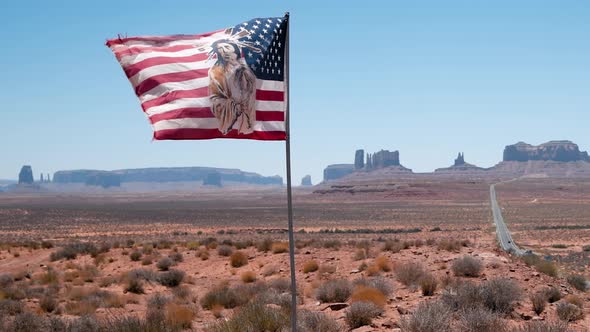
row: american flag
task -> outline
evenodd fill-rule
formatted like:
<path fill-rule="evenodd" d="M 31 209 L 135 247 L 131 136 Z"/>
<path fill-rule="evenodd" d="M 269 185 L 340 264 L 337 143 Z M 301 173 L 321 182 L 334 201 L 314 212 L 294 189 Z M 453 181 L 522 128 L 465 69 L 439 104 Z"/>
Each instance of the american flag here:
<path fill-rule="evenodd" d="M 167 140 L 230 138 L 266 140 L 286 140 L 286 84 L 285 80 L 287 17 L 269 18 L 256 18 L 227 29 L 196 35 L 150 36 L 110 39 L 106 44 L 113 52 L 129 80 L 153 128 L 155 140 Z"/>

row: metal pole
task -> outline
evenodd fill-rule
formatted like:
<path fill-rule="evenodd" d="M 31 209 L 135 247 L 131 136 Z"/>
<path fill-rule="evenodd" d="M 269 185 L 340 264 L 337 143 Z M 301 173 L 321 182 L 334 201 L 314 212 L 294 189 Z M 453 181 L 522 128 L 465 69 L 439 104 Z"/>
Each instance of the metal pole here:
<path fill-rule="evenodd" d="M 291 331 L 296 332 L 297 330 L 297 293 L 296 278 L 295 255 L 294 235 L 293 226 L 292 196 L 291 177 L 290 139 L 290 129 L 289 125 L 290 111 L 289 107 L 290 103 L 289 88 L 289 29 L 290 24 L 288 11 L 285 15 L 285 19 L 287 19 L 287 25 L 285 49 L 285 70 L 286 94 L 287 100 L 285 120 L 286 132 L 286 161 L 287 183 L 288 215 L 289 252 L 290 260 L 291 292 Z"/>

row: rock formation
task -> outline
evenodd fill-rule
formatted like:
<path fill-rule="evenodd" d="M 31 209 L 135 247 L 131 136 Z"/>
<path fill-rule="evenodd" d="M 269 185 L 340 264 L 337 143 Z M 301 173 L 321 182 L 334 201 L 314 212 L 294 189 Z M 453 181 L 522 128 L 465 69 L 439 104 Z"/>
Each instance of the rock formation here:
<path fill-rule="evenodd" d="M 459 174 L 464 175 L 471 172 L 473 176 L 474 175 L 479 175 L 480 177 L 483 173 L 481 172 L 486 170 L 485 169 L 472 164 L 467 163 L 464 157 L 464 153 L 460 152 L 455 160 L 453 165 L 449 167 L 445 168 L 439 168 L 435 170 L 435 174 L 450 174 L 448 175 Z"/>
<path fill-rule="evenodd" d="M 364 168 L 365 164 L 364 159 L 364 150 L 362 149 L 360 149 L 355 152 L 355 163 L 354 161 L 355 170 L 359 170 Z"/>
<path fill-rule="evenodd" d="M 506 146 L 504 150 L 503 161 L 520 161 L 520 162 L 533 160 L 556 161 L 562 162 L 583 161 L 590 161 L 590 158 L 587 152 L 581 152 L 578 147 L 579 146 L 570 141 L 565 140 L 561 141 L 552 141 L 536 146 L 531 145 L 523 142 L 519 142 L 513 145 Z"/>
<path fill-rule="evenodd" d="M 21 184 L 33 184 L 34 182 L 32 167 L 28 165 L 26 165 L 21 168 L 19 175 L 19 178 L 18 183 Z"/>
<path fill-rule="evenodd" d="M 267 177 L 254 173 L 244 172 L 237 169 L 229 169 L 205 167 L 175 167 L 171 168 L 157 168 L 129 169 L 117 170 L 108 172 L 118 175 L 121 183 L 134 182 L 146 182 L 153 183 L 176 182 L 202 181 L 211 173 L 219 173 L 223 182 L 234 182 L 261 185 L 282 185 L 284 180 L 279 176 L 273 176 Z M 53 181 L 56 183 L 86 183 L 88 178 L 98 173 L 106 171 L 90 170 L 73 170 L 69 171 L 59 171 L 54 174 Z"/>
<path fill-rule="evenodd" d="M 465 164 L 464 155 L 465 154 L 461 153 L 462 152 L 458 153 L 458 157 L 456 158 L 454 162 L 454 166 L 460 166 Z"/>
<path fill-rule="evenodd" d="M 213 186 L 222 187 L 221 176 L 218 172 L 212 172 L 207 175 L 203 181 L 203 185 L 208 185 Z"/>
<path fill-rule="evenodd" d="M 89 186 L 100 186 L 104 188 L 115 187 L 120 187 L 121 183 L 121 179 L 119 175 L 111 172 L 103 171 L 97 171 L 92 174 L 85 179 L 85 184 Z"/>
<path fill-rule="evenodd" d="M 303 177 L 301 181 L 301 186 L 312 186 L 312 184 L 311 175 L 307 175 Z"/>
<path fill-rule="evenodd" d="M 330 165 L 325 168 L 324 171 L 324 181 L 334 180 L 345 176 L 354 172 L 354 165 L 352 164 L 333 164 L 335 165 Z"/>
<path fill-rule="evenodd" d="M 377 169 L 383 168 L 391 166 L 400 166 L 399 151 L 395 151 L 391 152 L 387 150 L 382 150 L 371 155 L 368 159 L 366 167 L 368 170 Z"/>

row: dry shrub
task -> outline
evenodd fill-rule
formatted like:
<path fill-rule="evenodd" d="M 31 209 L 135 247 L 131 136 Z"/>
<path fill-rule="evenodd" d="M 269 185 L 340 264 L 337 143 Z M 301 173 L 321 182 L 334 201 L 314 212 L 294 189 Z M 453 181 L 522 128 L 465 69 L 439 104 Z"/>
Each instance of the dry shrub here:
<path fill-rule="evenodd" d="M 348 280 L 344 279 L 338 279 L 336 280 L 331 280 L 321 285 L 316 291 L 316 296 L 318 300 L 325 303 L 336 302 L 343 302 L 347 301 L 350 297 L 352 293 L 352 284 Z"/>
<path fill-rule="evenodd" d="M 98 304 L 94 302 L 88 301 L 79 301 L 75 302 L 70 302 L 66 303 L 65 308 L 66 313 L 73 315 L 79 316 L 88 315 L 94 314 L 97 308 L 98 308 Z"/>
<path fill-rule="evenodd" d="M 318 271 L 320 275 L 323 275 L 332 274 L 336 272 L 336 266 L 333 265 L 323 264 L 319 267 Z"/>
<path fill-rule="evenodd" d="M 269 287 L 276 290 L 280 292 L 285 292 L 290 291 L 291 287 L 291 283 L 289 279 L 285 278 L 277 278 L 272 280 L 268 283 L 268 287 Z"/>
<path fill-rule="evenodd" d="M 142 254 L 139 250 L 135 250 L 131 252 L 129 256 L 131 261 L 139 261 L 141 259 L 142 255 Z"/>
<path fill-rule="evenodd" d="M 99 272 L 95 266 L 89 265 L 85 265 L 80 271 L 80 278 L 85 282 L 94 282 L 94 280 L 99 274 Z"/>
<path fill-rule="evenodd" d="M 266 238 L 256 243 L 256 249 L 261 252 L 267 252 L 271 250 L 273 243 L 273 242 L 270 238 Z"/>
<path fill-rule="evenodd" d="M 353 256 L 353 260 L 356 261 L 363 260 L 369 257 L 366 249 L 356 249 L 354 254 Z"/>
<path fill-rule="evenodd" d="M 271 250 L 273 254 L 285 253 L 289 251 L 289 244 L 286 242 L 276 242 L 272 244 Z"/>
<path fill-rule="evenodd" d="M 40 283 L 45 285 L 50 284 L 55 284 L 59 283 L 59 274 L 52 267 L 48 267 L 46 272 L 41 275 L 39 279 Z"/>
<path fill-rule="evenodd" d="M 29 312 L 24 312 L 15 316 L 11 327 L 11 331 L 16 332 L 24 332 L 41 331 L 44 329 L 45 323 L 43 317 L 41 317 Z"/>
<path fill-rule="evenodd" d="M 281 331 L 286 330 L 289 323 L 289 317 L 286 312 L 267 306 L 263 303 L 255 301 L 249 303 L 236 312 L 229 320 L 220 322 L 210 327 L 207 331 L 214 332 L 229 332 L 252 331 Z"/>
<path fill-rule="evenodd" d="M 393 293 L 393 287 L 391 283 L 388 279 L 381 277 L 374 277 L 370 278 L 359 278 L 353 281 L 354 286 L 362 286 L 374 288 L 378 290 L 387 297 Z"/>
<path fill-rule="evenodd" d="M 342 244 L 339 240 L 328 240 L 323 242 L 323 247 L 328 249 L 339 250 Z"/>
<path fill-rule="evenodd" d="M 576 305 L 566 302 L 561 302 L 557 304 L 556 311 L 559 318 L 563 321 L 567 322 L 571 322 L 579 320 L 584 317 L 584 313 L 582 309 Z"/>
<path fill-rule="evenodd" d="M 375 264 L 381 271 L 388 272 L 392 271 L 393 267 L 391 262 L 389 258 L 385 256 L 380 256 L 375 259 Z"/>
<path fill-rule="evenodd" d="M 403 284 L 407 286 L 416 286 L 419 282 L 425 275 L 427 273 L 424 268 L 420 263 L 412 262 L 408 262 L 406 263 L 402 263 L 397 265 L 395 271 L 396 279 Z"/>
<path fill-rule="evenodd" d="M 93 261 L 95 266 L 98 266 L 103 264 L 107 261 L 107 257 L 105 253 L 101 253 L 96 256 Z"/>
<path fill-rule="evenodd" d="M 183 305 L 179 305 L 173 302 L 166 304 L 165 309 L 165 315 L 167 323 L 173 327 L 179 327 L 177 328 L 187 329 L 191 328 L 192 322 L 195 316 L 195 312 L 188 307 Z"/>
<path fill-rule="evenodd" d="M 557 321 L 553 322 L 541 321 L 535 321 L 531 322 L 527 322 L 526 325 L 516 330 L 516 332 L 569 332 L 567 323 Z"/>
<path fill-rule="evenodd" d="M 543 273 L 552 277 L 557 277 L 558 275 L 558 268 L 556 264 L 550 261 L 542 260 L 535 265 L 535 269 L 539 272 Z"/>
<path fill-rule="evenodd" d="M 306 261 L 303 266 L 303 272 L 306 273 L 314 272 L 318 270 L 319 268 L 319 267 L 318 263 L 314 260 L 308 260 L 310 261 Z"/>
<path fill-rule="evenodd" d="M 169 258 L 167 257 L 163 257 L 157 262 L 156 267 L 161 271 L 168 271 L 171 266 L 173 265 L 173 261 Z"/>
<path fill-rule="evenodd" d="M 509 331 L 506 322 L 496 313 L 481 307 L 474 307 L 462 311 L 459 315 L 459 321 L 460 331 L 489 332 L 505 332 Z"/>
<path fill-rule="evenodd" d="M 182 253 L 178 252 L 175 252 L 171 254 L 170 253 L 169 257 L 172 261 L 176 263 L 183 262 L 184 258 Z M 176 247 L 175 249 L 177 249 Z"/>
<path fill-rule="evenodd" d="M 426 273 L 420 280 L 419 282 L 420 286 L 423 296 L 433 296 L 436 290 L 438 285 L 438 281 L 437 280 L 432 274 L 428 273 Z"/>
<path fill-rule="evenodd" d="M 381 272 L 381 269 L 375 264 L 371 264 L 365 268 L 366 274 L 367 276 L 372 277 L 379 276 Z"/>
<path fill-rule="evenodd" d="M 454 261 L 451 268 L 453 272 L 456 276 L 473 277 L 479 277 L 483 269 L 483 265 L 481 261 L 471 256 L 464 256 L 461 258 L 459 258 Z"/>
<path fill-rule="evenodd" d="M 153 257 L 151 256 L 145 256 L 142 260 L 142 265 L 146 266 L 147 265 L 151 265 L 153 262 Z"/>
<path fill-rule="evenodd" d="M 385 241 L 383 246 L 382 251 L 387 251 L 395 253 L 397 253 L 404 249 L 404 244 L 400 242 L 400 241 L 396 239 L 397 240 L 387 240 Z"/>
<path fill-rule="evenodd" d="M 533 308 L 533 311 L 538 315 L 540 315 L 545 309 L 547 302 L 547 295 L 542 292 L 537 292 L 532 295 L 531 296 L 531 300 Z"/>
<path fill-rule="evenodd" d="M 484 307 L 496 313 L 507 314 L 511 313 L 514 309 L 513 305 L 515 301 L 519 300 L 521 296 L 521 289 L 513 280 L 499 278 L 486 281 L 477 286 L 469 282 L 456 284 L 452 287 L 443 293 L 442 300 L 447 306 L 453 310 L 464 310 L 475 307 L 480 306 Z"/>
<path fill-rule="evenodd" d="M 553 303 L 559 301 L 562 297 L 561 293 L 560 292 L 557 288 L 553 287 L 548 287 L 543 290 L 543 294 L 544 294 L 546 298 L 549 303 Z"/>
<path fill-rule="evenodd" d="M 256 281 L 256 273 L 252 271 L 245 271 L 240 275 L 240 279 L 245 283 L 251 283 L 255 281 Z"/>
<path fill-rule="evenodd" d="M 135 278 L 131 278 L 127 280 L 127 282 L 124 287 L 124 291 L 126 292 L 130 292 L 136 294 L 144 294 L 144 290 L 143 281 L 139 279 Z"/>
<path fill-rule="evenodd" d="M 451 312 L 444 304 L 438 301 L 432 302 L 424 302 L 420 303 L 412 315 L 408 317 L 403 317 L 400 322 L 400 326 L 404 332 L 451 332 Z"/>
<path fill-rule="evenodd" d="M 217 248 L 218 247 L 218 243 L 216 241 L 212 241 L 206 244 L 206 248 L 209 249 L 213 250 Z"/>
<path fill-rule="evenodd" d="M 44 295 L 39 301 L 39 305 L 42 310 L 49 313 L 54 311 L 58 306 L 58 303 L 56 299 L 56 296 L 52 295 Z"/>
<path fill-rule="evenodd" d="M 235 268 L 237 268 L 248 264 L 248 259 L 247 255 L 240 251 L 235 251 L 230 257 L 230 265 Z"/>
<path fill-rule="evenodd" d="M 227 245 L 222 245 L 217 248 L 218 255 L 225 257 L 229 257 L 233 252 L 233 248 Z"/>
<path fill-rule="evenodd" d="M 17 300 L 9 299 L 0 299 L 0 318 L 4 315 L 15 315 L 23 312 L 24 308 L 24 304 L 21 302 Z"/>
<path fill-rule="evenodd" d="M 449 239 L 443 239 L 439 241 L 438 245 L 438 249 L 441 250 L 445 250 L 451 252 L 460 251 L 460 249 L 464 246 L 468 246 L 469 242 L 468 241 L 464 241 L 462 242 L 457 240 Z"/>
<path fill-rule="evenodd" d="M 354 302 L 370 302 L 383 309 L 387 301 L 386 297 L 382 292 L 375 288 L 358 285 L 354 290 L 351 296 L 351 300 L 354 304 Z"/>
<path fill-rule="evenodd" d="M 201 304 L 203 308 L 210 310 L 216 305 L 229 309 L 236 307 L 248 301 L 248 298 L 241 297 L 233 288 L 228 288 L 226 283 L 222 283 L 211 290 L 207 292 L 201 300 Z"/>
<path fill-rule="evenodd" d="M 168 287 L 177 287 L 183 280 L 185 276 L 185 272 L 178 270 L 172 270 L 165 272 L 161 273 L 158 277 L 158 282 L 162 285 Z"/>
<path fill-rule="evenodd" d="M 277 265 L 271 264 L 270 265 L 266 265 L 262 270 L 261 274 L 265 277 L 267 277 L 275 274 L 279 272 L 279 269 Z"/>
<path fill-rule="evenodd" d="M 353 302 L 349 308 L 346 312 L 345 316 L 345 320 L 350 329 L 354 329 L 363 326 L 372 324 L 372 319 L 382 314 L 383 310 L 372 302 Z"/>
<path fill-rule="evenodd" d="M 334 320 L 330 318 L 326 315 L 322 313 L 305 310 L 298 311 L 298 323 L 297 330 L 301 332 L 339 332 L 343 330 L 342 326 Z"/>
<path fill-rule="evenodd" d="M 576 305 L 577 306 L 582 309 L 584 308 L 584 300 L 576 295 L 570 294 L 571 295 L 567 295 L 564 299 L 565 302 Z"/>
<path fill-rule="evenodd" d="M 567 277 L 567 280 L 570 285 L 576 289 L 580 291 L 585 292 L 587 289 L 587 282 L 584 276 L 577 274 L 572 274 Z"/>
<path fill-rule="evenodd" d="M 201 250 L 200 248 L 196 254 L 196 258 L 197 257 L 204 261 L 209 259 L 209 253 L 207 249 L 206 248 L 202 248 Z"/>

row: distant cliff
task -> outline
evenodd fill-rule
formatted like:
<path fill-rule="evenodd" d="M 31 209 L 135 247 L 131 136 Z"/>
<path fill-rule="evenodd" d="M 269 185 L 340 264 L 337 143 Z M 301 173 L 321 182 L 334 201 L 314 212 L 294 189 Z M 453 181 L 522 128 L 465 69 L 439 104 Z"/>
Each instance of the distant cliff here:
<path fill-rule="evenodd" d="M 115 178 L 119 179 L 119 183 L 132 182 L 152 182 L 150 183 L 197 181 L 204 181 L 210 174 L 215 173 L 219 174 L 222 181 L 236 182 L 249 184 L 266 185 L 282 185 L 284 180 L 279 176 L 264 177 L 256 173 L 244 172 L 238 169 L 228 169 L 205 167 L 173 167 L 171 168 L 157 168 L 127 169 L 111 171 L 87 170 L 77 170 L 59 171 L 55 173 L 53 179 L 55 183 L 85 183 L 91 185 L 103 185 L 96 178 L 104 178 L 108 175 L 116 182 Z"/>
<path fill-rule="evenodd" d="M 503 161 L 530 161 L 534 160 L 553 161 L 565 162 L 580 161 L 590 161 L 590 158 L 587 152 L 580 151 L 578 145 L 570 141 L 565 140 L 563 141 L 552 141 L 536 146 L 531 145 L 523 142 L 519 142 L 513 145 L 509 145 L 504 148 Z"/>

